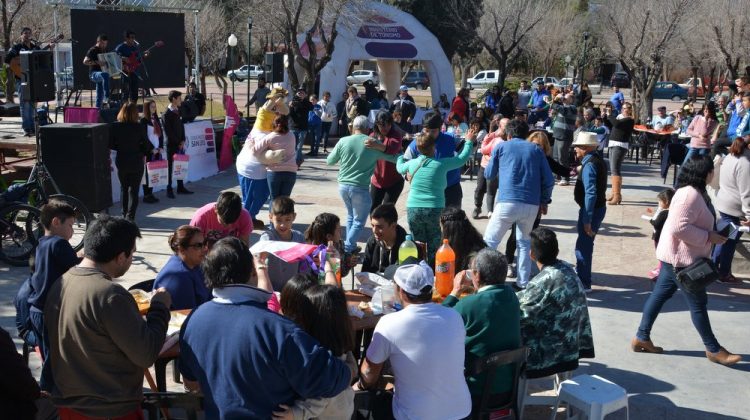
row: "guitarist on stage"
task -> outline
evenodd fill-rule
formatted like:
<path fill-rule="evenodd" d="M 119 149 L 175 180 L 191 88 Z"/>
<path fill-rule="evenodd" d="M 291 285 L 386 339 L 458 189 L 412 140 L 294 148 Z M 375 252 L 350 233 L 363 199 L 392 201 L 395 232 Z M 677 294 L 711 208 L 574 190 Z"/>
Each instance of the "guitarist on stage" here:
<path fill-rule="evenodd" d="M 106 52 L 108 41 L 107 35 L 101 34 L 97 36 L 96 44 L 88 50 L 82 64 L 90 66 L 90 80 L 96 84 L 96 107 L 100 109 L 104 102 L 107 102 L 110 95 L 110 89 L 109 85 L 110 79 L 110 74 L 102 69 L 101 64 L 98 60 L 98 55 Z"/>
<path fill-rule="evenodd" d="M 126 30 L 124 33 L 124 42 L 118 45 L 114 50 L 123 58 L 124 66 L 123 85 L 128 87 L 129 97 L 132 102 L 137 102 L 139 85 L 138 76 L 131 64 L 139 65 L 143 59 L 149 56 L 149 51 L 141 55 L 140 45 L 136 40 L 136 33 L 132 30 Z M 135 57 L 135 62 L 131 59 Z"/>
<path fill-rule="evenodd" d="M 35 104 L 30 102 L 24 102 L 23 91 L 20 77 L 16 75 L 15 80 L 17 93 L 19 98 L 22 121 L 22 127 L 26 136 L 31 137 L 35 135 L 34 112 Z M 25 51 L 40 50 L 39 46 L 34 43 L 31 37 L 32 31 L 29 27 L 24 27 L 21 32 L 20 42 L 14 45 L 7 54 L 5 58 L 5 63 L 10 64 L 12 60 L 20 55 L 21 51 Z"/>

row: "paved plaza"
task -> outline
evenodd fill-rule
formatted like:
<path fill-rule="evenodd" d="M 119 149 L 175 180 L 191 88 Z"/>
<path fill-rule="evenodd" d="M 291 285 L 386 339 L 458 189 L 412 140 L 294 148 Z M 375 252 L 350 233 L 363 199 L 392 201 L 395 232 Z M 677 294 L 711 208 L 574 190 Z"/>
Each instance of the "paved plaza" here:
<path fill-rule="evenodd" d="M 624 387 L 630 395 L 630 419 L 731 419 L 750 418 L 750 336 L 747 324 L 750 311 L 750 270 L 745 270 L 746 264 L 739 264 L 734 274 L 746 280 L 740 285 L 713 284 L 709 288 L 709 312 L 714 330 L 720 343 L 730 351 L 743 355 L 745 361 L 729 368 L 707 361 L 699 335 L 692 326 L 686 304 L 679 291 L 665 306 L 652 332 L 653 341 L 666 350 L 660 355 L 630 352 L 629 343 L 639 323 L 642 308 L 652 284 L 644 275 L 656 265 L 650 225 L 640 217 L 648 207 L 655 207 L 656 194 L 664 187 L 656 166 L 626 161 L 624 176 L 624 206 L 608 206 L 603 226 L 596 240 L 594 258 L 594 291 L 588 296 L 595 343 L 596 359 L 584 360 L 577 373 L 597 374 Z M 196 194 L 171 200 L 160 192 L 158 204 L 140 204 L 136 220 L 144 237 L 138 242 L 132 268 L 119 282 L 125 287 L 154 277 L 170 255 L 166 237 L 176 226 L 187 223 L 196 209 L 205 203 L 214 201 L 220 191 L 229 189 L 238 192 L 236 172 L 232 169 L 189 186 Z M 344 220 L 346 213 L 338 194 L 335 167 L 326 167 L 324 158 L 307 159 L 299 173 L 292 197 L 297 203 L 296 229 L 303 231 L 319 212 L 333 212 Z M 577 205 L 573 202 L 573 187 L 555 187 L 548 213 L 541 223 L 557 232 L 564 261 L 574 262 L 573 248 L 576 236 Z M 0 325 L 16 336 L 12 299 L 20 283 L 28 274 L 28 269 L 0 266 Z M 469 213 L 473 207 L 474 182 L 465 176 L 462 183 L 464 193 L 463 208 Z M 405 206 L 408 183 L 397 205 L 402 223 L 406 228 Z M 529 410 L 527 418 L 547 418 L 549 411 Z M 39 365 L 36 356 L 32 356 L 31 370 L 38 379 Z M 473 221 L 481 233 L 486 228 L 487 219 Z M 370 234 L 369 225 L 359 240 L 363 243 Z M 251 239 L 253 243 L 259 239 L 259 232 L 253 232 Z M 180 390 L 181 386 L 170 382 L 170 389 Z M 347 277 L 343 283 L 350 287 L 352 277 Z M 120 214 L 117 203 L 110 213 Z M 261 213 L 262 219 L 267 219 L 265 208 Z M 624 413 L 613 417 L 624 418 Z"/>

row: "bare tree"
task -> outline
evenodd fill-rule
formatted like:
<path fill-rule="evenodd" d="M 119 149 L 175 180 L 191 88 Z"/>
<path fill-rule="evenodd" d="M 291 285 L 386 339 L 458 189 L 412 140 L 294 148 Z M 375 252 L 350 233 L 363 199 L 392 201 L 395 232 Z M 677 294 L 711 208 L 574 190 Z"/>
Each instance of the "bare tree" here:
<path fill-rule="evenodd" d="M 698 0 L 663 0 L 657 3 L 647 0 L 633 0 L 626 2 L 608 0 L 598 11 L 601 15 L 603 25 L 600 29 L 600 34 L 603 40 L 616 57 L 631 80 L 633 88 L 631 92 L 635 107 L 637 120 L 648 121 L 652 115 L 653 97 L 653 90 L 663 71 L 666 52 L 675 38 L 688 29 L 684 17 L 695 9 Z"/>
<path fill-rule="evenodd" d="M 499 71 L 499 85 L 503 85 L 506 77 L 520 56 L 524 48 L 524 44 L 529 40 L 531 31 L 538 25 L 542 23 L 553 3 L 551 0 L 485 0 L 479 27 L 477 31 L 477 40 L 488 54 L 493 58 Z M 453 20 L 457 30 L 471 32 L 477 29 L 468 26 L 469 21 Z M 462 0 L 449 0 L 457 15 L 462 15 L 462 7 L 467 7 Z"/>
<path fill-rule="evenodd" d="M 535 25 L 529 35 L 528 49 L 538 61 L 542 69 L 542 74 L 545 78 L 555 66 L 559 63 L 562 56 L 576 49 L 579 38 L 578 34 L 583 33 L 583 28 L 585 21 L 585 16 L 569 5 L 563 2 L 555 4 L 549 12 L 550 16 L 555 16 L 554 23 L 550 22 Z"/>
<path fill-rule="evenodd" d="M 229 64 L 227 58 L 227 46 L 226 39 L 233 31 L 226 11 L 219 1 L 215 0 L 198 12 L 199 39 L 198 48 L 200 60 L 199 77 L 202 89 L 205 93 L 205 76 L 212 74 L 218 86 L 223 88 L 225 94 L 227 83 L 224 77 L 224 72 Z M 185 20 L 185 36 L 186 54 L 189 62 L 193 64 L 195 57 L 195 44 L 194 39 L 195 29 L 194 16 L 186 13 Z"/>
<path fill-rule="evenodd" d="M 274 8 L 259 7 L 254 3 L 261 3 L 256 0 L 244 3 L 243 10 L 254 15 L 262 31 L 273 33 L 280 33 L 287 47 L 288 63 L 287 72 L 291 86 L 304 86 L 309 92 L 313 91 L 316 77 L 331 59 L 341 25 L 354 25 L 366 11 L 362 8 L 363 0 L 279 0 Z M 304 74 L 300 77 L 293 66 L 294 62 L 303 69 Z M 299 34 L 304 34 L 304 42 L 298 42 Z"/>
<path fill-rule="evenodd" d="M 748 33 L 750 26 L 750 4 L 745 0 L 702 0 L 702 27 L 707 30 L 706 26 L 710 25 L 710 34 L 707 34 L 713 41 L 721 56 L 728 72 L 733 80 L 740 76 L 740 60 L 750 54 L 750 46 L 747 41 Z"/>

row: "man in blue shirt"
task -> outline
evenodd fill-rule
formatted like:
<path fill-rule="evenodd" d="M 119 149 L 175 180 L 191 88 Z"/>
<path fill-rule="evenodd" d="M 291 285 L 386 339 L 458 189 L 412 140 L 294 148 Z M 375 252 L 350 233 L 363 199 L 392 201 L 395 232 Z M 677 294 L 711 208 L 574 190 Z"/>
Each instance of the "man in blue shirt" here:
<path fill-rule="evenodd" d="M 439 113 L 429 112 L 423 117 L 423 130 L 430 137 L 435 139 L 435 159 L 439 159 L 452 157 L 456 155 L 456 149 L 458 145 L 458 139 L 448 134 L 439 132 L 442 126 L 442 117 Z M 461 179 L 461 168 L 446 172 L 447 186 L 445 190 L 445 206 L 461 208 L 462 190 L 460 183 Z M 414 159 L 420 155 L 416 146 L 416 140 L 413 140 L 407 149 L 404 157 L 407 159 Z"/>
<path fill-rule="evenodd" d="M 549 104 L 545 101 L 545 97 L 549 97 L 550 93 L 545 88 L 543 82 L 539 82 L 537 85 L 537 89 L 531 94 L 531 98 L 528 103 L 529 114 L 528 119 L 528 125 L 535 125 L 537 121 L 543 121 L 548 118 Z"/>
<path fill-rule="evenodd" d="M 622 111 L 622 106 L 625 100 L 624 96 L 620 90 L 619 86 L 615 85 L 614 88 L 614 92 L 610 100 L 618 114 Z"/>
<path fill-rule="evenodd" d="M 118 45 L 115 50 L 124 60 L 123 88 L 127 88 L 127 92 L 128 96 L 132 102 L 137 102 L 138 98 L 139 81 L 139 77 L 136 72 L 136 68 L 132 68 L 128 65 L 140 66 L 144 58 L 148 57 L 149 53 L 141 54 L 140 45 L 136 39 L 136 33 L 129 29 L 124 32 L 124 42 Z"/>
<path fill-rule="evenodd" d="M 530 238 L 529 236 L 538 213 L 546 214 L 547 206 L 551 201 L 551 193 L 554 186 L 554 178 L 543 151 L 534 144 L 526 140 L 529 129 L 527 124 L 521 121 L 513 120 L 506 125 L 506 136 L 512 139 L 498 144 L 493 151 L 489 162 L 485 170 L 485 178 L 489 180 L 499 176 L 497 203 L 484 235 L 484 240 L 490 248 L 496 249 L 502 238 L 515 222 L 516 226 L 516 236 L 519 250 L 517 287 L 524 288 L 530 277 L 531 263 L 529 255 Z"/>
<path fill-rule="evenodd" d="M 265 266 L 255 264 L 247 246 L 237 238 L 228 237 L 220 240 L 213 246 L 202 264 L 208 288 L 213 288 L 213 299 L 194 310 L 183 324 L 180 334 L 180 370 L 189 389 L 196 390 L 200 389 L 205 397 L 206 418 L 215 419 L 241 418 L 270 419 L 281 404 L 291 406 L 296 399 L 329 398 L 336 396 L 349 386 L 356 373 L 356 366 L 349 366 L 321 345 L 292 321 L 267 309 L 267 302 L 272 293 L 259 288 L 255 269 L 264 270 Z"/>
<path fill-rule="evenodd" d="M 581 176 L 577 179 L 574 192 L 575 201 L 580 207 L 577 227 L 578 235 L 575 247 L 576 263 L 576 270 L 585 290 L 590 291 L 592 282 L 591 277 L 594 240 L 606 213 L 607 166 L 597 152 L 598 144 L 596 134 L 587 132 L 581 132 L 573 144 L 577 158 L 582 160 Z"/>

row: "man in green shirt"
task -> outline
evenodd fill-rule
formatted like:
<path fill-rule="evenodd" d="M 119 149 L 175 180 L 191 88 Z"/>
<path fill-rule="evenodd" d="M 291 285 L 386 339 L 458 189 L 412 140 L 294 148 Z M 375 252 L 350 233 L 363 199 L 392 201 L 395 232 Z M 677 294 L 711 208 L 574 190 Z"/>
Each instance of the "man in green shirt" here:
<path fill-rule="evenodd" d="M 500 351 L 517 349 L 521 346 L 519 302 L 513 290 L 505 284 L 507 269 L 507 262 L 505 257 L 495 249 L 485 248 L 478 253 L 470 265 L 471 269 L 460 272 L 455 276 L 453 291 L 443 302 L 443 306 L 452 307 L 461 315 L 466 328 L 465 355 L 465 365 L 467 369 L 478 359 Z M 495 376 L 492 391 L 494 395 L 507 393 L 509 398 L 512 390 L 513 380 L 513 367 L 509 365 L 501 367 Z M 473 400 L 481 397 L 484 377 L 467 377 L 469 388 Z M 459 302 L 459 296 L 468 279 L 478 293 L 464 297 Z"/>
<path fill-rule="evenodd" d="M 366 135 L 369 123 L 366 116 L 357 116 L 352 123 L 353 134 L 339 140 L 332 152 L 327 156 L 327 165 L 333 165 L 339 163 L 338 181 L 339 185 L 339 192 L 347 209 L 346 237 L 344 243 L 344 253 L 349 254 L 355 254 L 359 252 L 357 245 L 358 236 L 364 226 L 370 210 L 372 201 L 369 192 L 370 179 L 373 174 L 377 160 L 386 160 L 395 163 L 399 155 L 390 155 L 383 153 L 385 145 Z"/>

